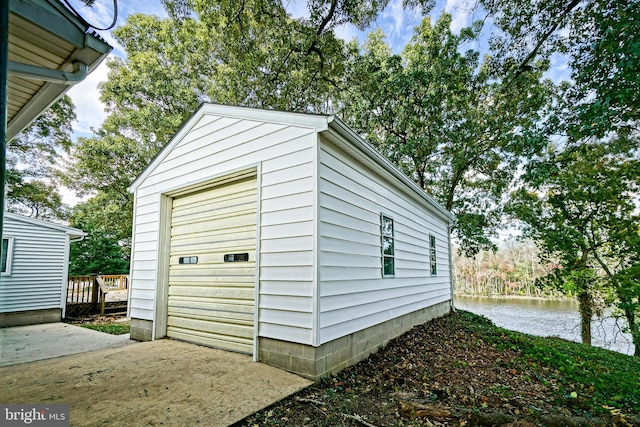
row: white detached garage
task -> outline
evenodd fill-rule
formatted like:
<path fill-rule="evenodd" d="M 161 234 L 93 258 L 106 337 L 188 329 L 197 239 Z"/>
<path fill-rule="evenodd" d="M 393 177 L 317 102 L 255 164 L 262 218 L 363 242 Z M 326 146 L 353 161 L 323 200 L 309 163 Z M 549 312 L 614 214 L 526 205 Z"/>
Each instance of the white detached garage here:
<path fill-rule="evenodd" d="M 335 116 L 323 116 L 204 104 L 189 120 L 130 187 L 135 196 L 130 303 L 131 337 L 142 341 L 169 337 L 254 355 L 254 359 L 312 378 L 335 372 L 368 356 L 392 338 L 436 316 L 448 313 L 452 303 L 451 261 L 449 228 L 453 217 Z"/>

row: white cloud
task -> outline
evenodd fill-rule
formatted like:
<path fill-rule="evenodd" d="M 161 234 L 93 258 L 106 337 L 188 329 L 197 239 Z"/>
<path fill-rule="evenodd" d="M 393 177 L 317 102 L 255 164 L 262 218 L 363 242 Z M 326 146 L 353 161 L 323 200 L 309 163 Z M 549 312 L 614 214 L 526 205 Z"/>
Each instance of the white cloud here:
<path fill-rule="evenodd" d="M 309 18 L 309 11 L 307 5 L 307 0 L 289 0 L 284 2 L 285 8 L 288 13 L 294 18 Z"/>
<path fill-rule="evenodd" d="M 61 196 L 63 205 L 64 204 L 72 207 L 80 203 L 85 202 L 90 198 L 90 196 L 78 197 L 74 191 L 64 186 L 59 186 L 58 191 Z"/>
<path fill-rule="evenodd" d="M 452 15 L 452 20 L 450 28 L 453 33 L 459 33 L 461 29 L 471 24 L 471 10 L 469 4 L 467 0 L 446 0 L 445 11 Z"/>
<path fill-rule="evenodd" d="M 104 106 L 100 100 L 100 96 L 98 84 L 107 80 L 108 68 L 105 60 L 83 81 L 71 88 L 67 93 L 71 98 L 76 108 L 77 121 L 74 125 L 74 133 L 78 136 L 89 136 L 91 133 L 91 128 L 98 128 L 102 123 L 106 117 Z"/>
<path fill-rule="evenodd" d="M 377 23 L 382 29 L 385 34 L 393 52 L 398 53 L 403 50 L 405 46 L 413 35 L 414 29 L 419 24 L 422 19 L 422 15 L 419 8 L 404 8 L 402 0 L 392 0 L 381 14 Z"/>

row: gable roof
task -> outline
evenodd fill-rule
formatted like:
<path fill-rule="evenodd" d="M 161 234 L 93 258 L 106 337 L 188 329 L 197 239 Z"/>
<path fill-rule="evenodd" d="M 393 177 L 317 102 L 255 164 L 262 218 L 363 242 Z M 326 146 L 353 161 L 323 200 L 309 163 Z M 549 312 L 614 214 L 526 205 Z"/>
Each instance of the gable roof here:
<path fill-rule="evenodd" d="M 9 0 L 9 30 L 7 94 L 8 93 L 6 140 L 10 140 L 23 130 L 36 118 L 67 91 L 73 85 L 83 80 L 108 55 L 112 48 L 95 33 L 89 33 L 90 25 L 80 17 L 71 12 L 58 0 Z"/>
<path fill-rule="evenodd" d="M 4 216 L 5 219 L 11 220 L 37 226 L 51 229 L 62 232 L 70 236 L 71 239 L 76 238 L 83 237 L 88 234 L 79 229 L 50 222 L 12 213 L 5 211 Z"/>
<path fill-rule="evenodd" d="M 403 173 L 345 123 L 335 115 L 325 115 L 302 113 L 295 113 L 246 107 L 231 106 L 219 104 L 205 103 L 186 121 L 174 136 L 160 151 L 152 160 L 145 170 L 138 176 L 130 186 L 128 190 L 133 193 L 153 170 L 166 158 L 171 151 L 198 122 L 204 115 L 217 115 L 225 117 L 262 121 L 312 128 L 318 133 L 338 137 L 331 140 L 336 143 L 346 145 L 347 152 L 356 150 L 379 167 L 388 172 L 402 183 L 413 193 L 417 195 L 451 223 L 455 220 L 454 215 L 443 207 L 412 180 Z"/>

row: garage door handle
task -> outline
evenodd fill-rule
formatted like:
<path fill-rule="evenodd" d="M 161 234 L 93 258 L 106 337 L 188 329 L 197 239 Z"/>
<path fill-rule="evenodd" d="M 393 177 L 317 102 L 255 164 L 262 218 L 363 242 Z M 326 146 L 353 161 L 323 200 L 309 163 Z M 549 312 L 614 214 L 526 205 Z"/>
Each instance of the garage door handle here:
<path fill-rule="evenodd" d="M 237 253 L 233 254 L 225 254 L 224 257 L 224 262 L 245 262 L 249 260 L 249 258 L 248 253 Z"/>

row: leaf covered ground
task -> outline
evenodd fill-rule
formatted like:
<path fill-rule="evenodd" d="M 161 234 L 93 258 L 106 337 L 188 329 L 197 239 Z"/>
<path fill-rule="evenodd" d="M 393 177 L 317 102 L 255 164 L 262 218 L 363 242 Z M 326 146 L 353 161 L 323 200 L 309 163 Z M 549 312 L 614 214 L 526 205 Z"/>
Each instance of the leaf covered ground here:
<path fill-rule="evenodd" d="M 319 381 L 294 395 L 240 422 L 234 426 L 393 426 L 542 425 L 553 426 L 588 425 L 640 425 L 640 359 L 555 338 L 542 338 L 498 328 L 485 318 L 466 312 L 459 312 L 424 324 L 391 341 L 387 346 L 364 361 L 333 376 Z"/>

